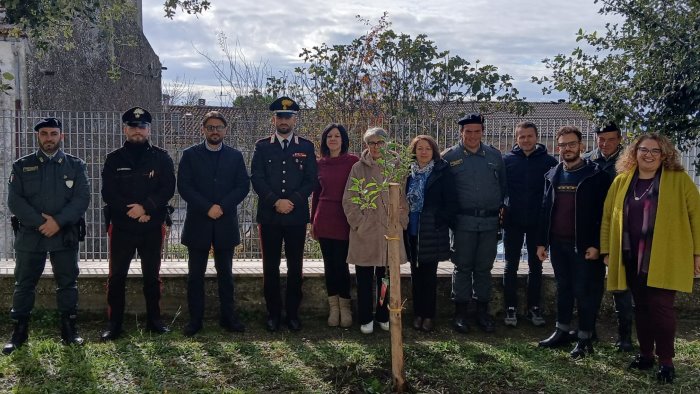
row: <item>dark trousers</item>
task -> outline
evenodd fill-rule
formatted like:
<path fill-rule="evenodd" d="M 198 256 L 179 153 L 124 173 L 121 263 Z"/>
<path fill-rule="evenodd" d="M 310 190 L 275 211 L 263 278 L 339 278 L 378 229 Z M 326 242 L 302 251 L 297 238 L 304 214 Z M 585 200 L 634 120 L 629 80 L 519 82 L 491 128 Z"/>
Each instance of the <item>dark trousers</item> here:
<path fill-rule="evenodd" d="M 410 265 L 411 271 L 412 293 L 414 316 L 431 319 L 435 317 L 436 303 L 437 272 L 438 262 L 417 261 L 418 249 L 418 236 L 410 236 L 410 240 L 409 244 L 411 249 L 409 255 L 411 258 Z"/>
<path fill-rule="evenodd" d="M 550 246 L 552 267 L 554 271 L 557 289 L 557 323 L 569 326 L 573 318 L 574 304 L 578 306 L 579 330 L 591 334 L 595 327 L 595 320 L 600 303 L 602 287 L 605 275 L 605 265 L 599 260 L 586 260 L 582 251 L 577 252 L 573 243 L 567 242 L 553 241 Z"/>
<path fill-rule="evenodd" d="M 11 313 L 11 319 L 28 319 L 35 301 L 35 288 L 45 268 L 47 252 L 38 252 L 16 251 L 16 261 L 14 273 L 15 281 Z M 79 272 L 78 263 L 78 248 L 49 252 L 54 277 L 57 285 L 56 292 L 57 308 L 62 315 L 72 315 L 76 313 L 78 299 L 77 280 Z"/>
<path fill-rule="evenodd" d="M 641 353 L 644 357 L 652 358 L 655 351 L 661 365 L 674 365 L 672 360 L 675 355 L 674 341 L 677 324 L 676 312 L 674 306 L 676 291 L 651 287 L 645 284 L 646 280 L 640 278 L 630 282 L 635 304 L 635 312 L 636 330 Z"/>
<path fill-rule="evenodd" d="M 347 257 L 349 246 L 349 240 L 339 240 L 323 238 L 318 239 L 323 257 L 324 264 L 325 280 L 328 296 L 339 296 L 346 299 L 350 299 L 350 279 L 349 268 L 347 262 Z"/>
<path fill-rule="evenodd" d="M 411 262 L 412 291 L 414 315 L 425 318 L 434 318 L 436 309 L 437 270 L 438 262 L 421 262 L 417 264 Z"/>
<path fill-rule="evenodd" d="M 504 229 L 503 239 L 506 265 L 505 265 L 503 282 L 505 307 L 517 307 L 517 273 L 521 257 L 521 252 L 524 238 L 526 241 L 528 260 L 527 304 L 528 308 L 536 307 L 540 307 L 542 275 L 542 263 L 537 256 L 536 228 L 532 227 L 527 228 L 515 225 L 510 225 Z"/>
<path fill-rule="evenodd" d="M 624 291 L 617 291 L 613 292 L 613 299 L 614 303 L 615 311 L 618 316 L 618 321 L 627 321 L 631 322 L 633 318 L 634 312 L 634 303 L 632 293 L 629 289 Z"/>
<path fill-rule="evenodd" d="M 162 245 L 165 234 L 165 226 L 139 234 L 136 234 L 111 226 L 108 232 L 109 240 L 109 276 L 107 282 L 108 317 L 111 323 L 118 325 L 122 325 L 125 306 L 125 287 L 128 271 L 135 252 L 138 252 L 141 262 L 143 281 L 143 293 L 145 298 L 148 321 L 153 322 L 160 319 L 160 302 L 162 282 L 159 275 L 161 260 Z"/>
<path fill-rule="evenodd" d="M 201 325 L 203 320 L 205 305 L 205 274 L 208 261 L 209 249 L 200 249 L 188 248 L 188 268 L 187 291 L 188 305 L 190 316 L 190 321 L 196 325 Z M 217 273 L 218 292 L 220 307 L 220 320 L 225 323 L 234 317 L 234 286 L 232 270 L 233 247 L 229 248 L 214 250 L 214 262 Z"/>
<path fill-rule="evenodd" d="M 303 256 L 306 233 L 306 225 L 285 226 L 266 224 L 259 224 L 259 231 L 263 258 L 264 292 L 268 314 L 272 317 L 280 317 L 282 305 L 280 290 L 280 266 L 282 246 L 283 241 L 287 262 L 287 280 L 285 305 L 288 319 L 297 319 L 299 306 L 302 298 L 302 278 Z"/>
<path fill-rule="evenodd" d="M 457 231 L 453 233 L 452 245 L 455 251 L 452 256 L 452 261 L 455 265 L 452 277 L 452 300 L 457 303 L 469 303 L 473 298 L 481 302 L 489 302 L 491 298 L 492 286 L 491 272 L 497 252 L 497 229 L 485 231 Z"/>
<path fill-rule="evenodd" d="M 389 285 L 387 287 L 383 303 L 380 304 L 380 298 L 382 282 L 386 271 L 386 267 L 376 267 L 372 266 L 366 267 L 356 265 L 357 294 L 358 312 L 360 324 L 367 324 L 374 320 L 378 322 L 387 322 L 389 318 L 388 306 L 389 302 Z M 376 305 L 376 312 L 373 320 L 373 306 Z M 373 286 L 375 289 L 376 294 L 373 294 Z"/>

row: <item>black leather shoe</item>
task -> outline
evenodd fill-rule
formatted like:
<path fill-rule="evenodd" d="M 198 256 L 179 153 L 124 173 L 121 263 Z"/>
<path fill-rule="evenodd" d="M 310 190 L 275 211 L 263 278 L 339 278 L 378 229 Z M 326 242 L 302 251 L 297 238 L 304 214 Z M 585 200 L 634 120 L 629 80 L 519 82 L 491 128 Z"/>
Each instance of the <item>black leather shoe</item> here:
<path fill-rule="evenodd" d="M 27 341 L 28 337 L 28 320 L 23 319 L 16 322 L 14 326 L 13 332 L 11 338 L 8 343 L 3 346 L 2 354 L 9 355 L 20 347 Z"/>
<path fill-rule="evenodd" d="M 268 317 L 267 321 L 266 322 L 266 329 L 270 332 L 275 332 L 279 330 L 280 322 L 280 321 L 279 317 Z"/>
<path fill-rule="evenodd" d="M 455 303 L 455 313 L 452 325 L 455 331 L 459 333 L 465 334 L 469 332 L 469 326 L 467 321 L 467 317 L 468 303 Z"/>
<path fill-rule="evenodd" d="M 224 321 L 220 321 L 220 326 L 225 330 L 229 332 L 234 332 L 241 333 L 245 332 L 245 325 L 237 319 L 231 319 Z"/>
<path fill-rule="evenodd" d="M 589 338 L 585 339 L 579 339 L 573 350 L 569 353 L 573 360 L 581 359 L 589 355 L 593 354 L 594 349 L 593 351 L 592 340 Z"/>
<path fill-rule="evenodd" d="M 657 379 L 660 383 L 665 384 L 665 383 L 672 384 L 675 377 L 675 370 L 674 366 L 661 365 L 657 373 Z"/>
<path fill-rule="evenodd" d="M 76 326 L 76 321 L 77 319 L 75 315 L 66 315 L 61 317 L 61 321 L 60 326 L 62 342 L 65 345 L 75 345 L 80 346 L 84 344 L 84 340 L 78 333 Z"/>
<path fill-rule="evenodd" d="M 146 330 L 152 333 L 159 334 L 165 334 L 170 332 L 170 329 L 161 322 L 159 321 L 153 321 L 146 324 Z"/>
<path fill-rule="evenodd" d="M 551 336 L 544 340 L 540 341 L 538 345 L 539 347 L 552 348 L 560 347 L 569 345 L 574 339 L 569 332 L 557 328 Z"/>
<path fill-rule="evenodd" d="M 197 323 L 189 322 L 183 329 L 183 335 L 186 337 L 192 337 L 198 333 L 202 329 L 202 325 L 201 323 Z"/>
<path fill-rule="evenodd" d="M 476 321 L 477 325 L 481 328 L 481 330 L 487 333 L 493 333 L 495 330 L 495 322 L 492 316 L 488 312 L 488 302 L 477 302 L 477 314 Z"/>
<path fill-rule="evenodd" d="M 413 321 L 413 328 L 416 330 L 421 330 L 423 323 L 423 318 L 419 316 L 416 316 Z"/>
<path fill-rule="evenodd" d="M 110 341 L 118 339 L 122 334 L 122 329 L 119 327 L 111 327 L 104 331 L 103 331 L 100 337 L 101 341 Z"/>
<path fill-rule="evenodd" d="M 297 318 L 288 318 L 287 323 L 289 330 L 294 331 L 300 331 L 302 327 L 301 324 L 300 320 Z"/>
<path fill-rule="evenodd" d="M 640 354 L 637 354 L 627 368 L 633 369 L 646 370 L 653 368 L 654 364 L 654 358 L 648 358 L 644 357 Z"/>

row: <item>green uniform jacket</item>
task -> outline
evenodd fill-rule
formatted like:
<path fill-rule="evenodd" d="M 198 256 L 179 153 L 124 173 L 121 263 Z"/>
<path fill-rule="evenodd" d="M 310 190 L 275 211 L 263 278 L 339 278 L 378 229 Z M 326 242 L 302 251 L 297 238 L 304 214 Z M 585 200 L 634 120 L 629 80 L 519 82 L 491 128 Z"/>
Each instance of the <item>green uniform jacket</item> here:
<path fill-rule="evenodd" d="M 14 162 L 8 188 L 8 205 L 10 210 L 19 220 L 21 224 L 15 240 L 15 249 L 25 251 L 54 251 L 78 246 L 76 244 L 69 246 L 64 244 L 64 233 L 75 225 L 84 214 L 89 204 L 90 192 L 85 162 L 78 158 L 66 154 L 60 149 L 50 161 L 44 153 L 40 151 L 23 157 Z M 52 216 L 62 229 L 50 238 L 43 236 L 37 229 L 45 222 L 42 213 Z"/>
<path fill-rule="evenodd" d="M 674 171 L 662 170 L 659 189 L 658 206 L 655 220 L 647 285 L 651 287 L 688 292 L 692 292 L 694 272 L 694 255 L 700 255 L 700 195 L 697 187 L 685 171 Z M 601 229 L 601 254 L 609 254 L 607 287 L 609 291 L 624 290 L 628 288 L 622 256 L 622 244 L 624 201 L 635 170 L 618 174 L 609 190 L 605 203 Z"/>

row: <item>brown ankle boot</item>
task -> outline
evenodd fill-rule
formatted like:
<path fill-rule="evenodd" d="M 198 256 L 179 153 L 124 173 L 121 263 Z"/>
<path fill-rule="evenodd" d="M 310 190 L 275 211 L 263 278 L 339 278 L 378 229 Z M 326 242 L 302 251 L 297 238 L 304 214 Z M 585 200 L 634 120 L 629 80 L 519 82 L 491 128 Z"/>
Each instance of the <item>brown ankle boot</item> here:
<path fill-rule="evenodd" d="M 340 320 L 340 326 L 344 328 L 351 327 L 352 325 L 352 320 L 351 299 L 349 298 L 339 298 Z"/>
<path fill-rule="evenodd" d="M 333 327 L 337 327 L 340 323 L 339 296 L 335 295 L 337 296 L 332 296 L 328 297 L 329 309 L 328 326 Z"/>

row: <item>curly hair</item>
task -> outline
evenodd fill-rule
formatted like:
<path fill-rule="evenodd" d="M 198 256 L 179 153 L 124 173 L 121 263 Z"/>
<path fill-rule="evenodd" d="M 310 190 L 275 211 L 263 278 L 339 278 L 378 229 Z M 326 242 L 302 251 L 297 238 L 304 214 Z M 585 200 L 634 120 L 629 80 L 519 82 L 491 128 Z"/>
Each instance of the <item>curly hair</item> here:
<path fill-rule="evenodd" d="M 667 137 L 655 132 L 650 132 L 638 136 L 623 152 L 616 163 L 616 170 L 618 174 L 634 170 L 637 166 L 637 150 L 642 141 L 649 140 L 653 140 L 657 142 L 661 150 L 661 164 L 664 169 L 671 171 L 683 171 L 685 170 L 680 160 L 680 154 L 672 143 Z"/>

